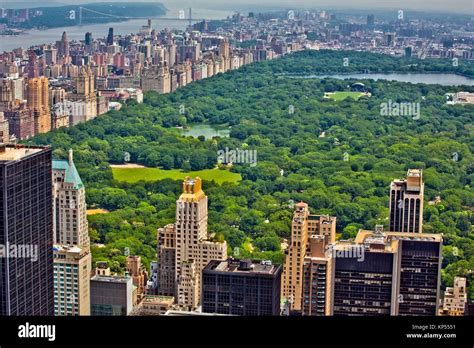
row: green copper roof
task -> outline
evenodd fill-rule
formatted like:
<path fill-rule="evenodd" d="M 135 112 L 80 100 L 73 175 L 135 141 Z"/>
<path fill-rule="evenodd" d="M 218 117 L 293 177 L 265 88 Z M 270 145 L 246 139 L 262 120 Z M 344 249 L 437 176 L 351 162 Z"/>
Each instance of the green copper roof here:
<path fill-rule="evenodd" d="M 53 160 L 52 169 L 55 170 L 60 170 L 65 171 L 65 182 L 72 183 L 76 189 L 83 187 L 83 184 L 78 172 L 73 162 L 71 166 L 67 160 Z"/>

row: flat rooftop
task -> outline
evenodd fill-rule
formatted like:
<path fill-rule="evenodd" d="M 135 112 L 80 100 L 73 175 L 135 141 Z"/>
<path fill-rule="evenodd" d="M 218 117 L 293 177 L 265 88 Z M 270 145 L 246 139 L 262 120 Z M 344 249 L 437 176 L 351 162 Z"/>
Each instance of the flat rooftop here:
<path fill-rule="evenodd" d="M 272 275 L 276 274 L 281 267 L 280 265 L 273 264 L 269 262 L 262 262 L 254 261 L 240 260 L 228 259 L 230 260 L 221 261 L 213 260 L 203 269 L 208 271 L 225 272 L 233 273 L 238 274 L 263 274 Z M 247 267 L 242 267 L 245 262 Z"/>
<path fill-rule="evenodd" d="M 147 304 L 156 304 L 169 303 L 173 303 L 174 301 L 174 297 L 172 296 L 151 295 L 150 295 L 145 295 L 142 300 L 142 303 Z"/>
<path fill-rule="evenodd" d="M 46 149 L 48 147 L 28 147 L 20 146 L 8 145 L 3 148 L 4 150 L 3 152 L 0 148 L 0 161 L 14 161 L 19 160 L 33 154 L 38 153 Z"/>
<path fill-rule="evenodd" d="M 440 234 L 421 233 L 401 232 L 397 232 L 383 231 L 383 235 L 389 239 L 407 240 L 422 241 L 429 241 L 442 242 L 442 235 Z M 367 237 L 372 237 L 376 232 L 369 230 L 360 230 L 356 237 L 355 242 L 359 244 L 364 242 Z"/>
<path fill-rule="evenodd" d="M 53 251 L 56 252 L 62 252 L 75 253 L 80 254 L 82 250 L 82 249 L 77 246 L 69 246 L 57 244 L 53 245 Z"/>
<path fill-rule="evenodd" d="M 91 281 L 103 282 L 116 283 L 126 283 L 129 281 L 131 281 L 131 278 L 127 278 L 119 276 L 108 276 L 100 275 L 96 275 L 91 278 Z"/>

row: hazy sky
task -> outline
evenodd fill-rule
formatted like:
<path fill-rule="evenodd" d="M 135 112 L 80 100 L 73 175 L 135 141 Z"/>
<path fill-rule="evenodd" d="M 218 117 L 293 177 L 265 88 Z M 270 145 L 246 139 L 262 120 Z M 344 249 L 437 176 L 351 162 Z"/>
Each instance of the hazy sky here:
<path fill-rule="evenodd" d="M 454 12 L 474 15 L 474 0 L 137 0 L 137 2 L 160 2 L 171 7 L 175 8 L 179 6 L 203 7 L 233 10 L 233 9 L 266 7 L 285 8 L 338 8 L 342 9 L 346 8 L 361 9 L 399 9 L 408 10 L 435 11 Z M 119 2 L 133 2 L 129 0 L 27 0 L 0 0 L 0 4 L 13 2 L 17 4 L 24 2 L 29 4 L 34 3 L 40 6 L 47 2 L 51 2 L 72 4 L 110 1 Z"/>

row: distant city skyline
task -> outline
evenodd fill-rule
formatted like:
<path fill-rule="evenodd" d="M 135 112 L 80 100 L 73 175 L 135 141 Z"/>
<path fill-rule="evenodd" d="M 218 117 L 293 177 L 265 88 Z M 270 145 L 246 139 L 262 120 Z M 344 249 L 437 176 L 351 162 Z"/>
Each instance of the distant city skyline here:
<path fill-rule="evenodd" d="M 255 9 L 272 8 L 276 9 L 289 8 L 311 8 L 344 9 L 373 10 L 394 9 L 411 10 L 427 12 L 443 12 L 465 14 L 474 16 L 474 2 L 470 0 L 458 0 L 455 2 L 447 2 L 444 0 L 387 0 L 382 2 L 371 0 L 360 0 L 356 2 L 349 0 L 341 0 L 337 2 L 329 0 L 320 0 L 316 2 L 307 0 L 259 0 L 258 2 L 250 0 L 236 0 L 224 5 L 221 1 L 211 0 L 160 0 L 159 2 L 170 8 L 175 8 L 181 6 L 186 7 L 207 8 L 207 7 L 219 9 L 240 10 L 244 8 L 251 9 Z M 76 4 L 79 2 L 72 0 L 50 0 L 44 1 L 19 0 L 15 1 L 5 1 L 1 7 L 13 7 L 30 6 L 40 6 Z M 128 2 L 127 0 L 84 0 L 79 3 Z M 139 2 L 151 2 L 155 3 L 158 1 L 152 0 L 139 0 Z"/>

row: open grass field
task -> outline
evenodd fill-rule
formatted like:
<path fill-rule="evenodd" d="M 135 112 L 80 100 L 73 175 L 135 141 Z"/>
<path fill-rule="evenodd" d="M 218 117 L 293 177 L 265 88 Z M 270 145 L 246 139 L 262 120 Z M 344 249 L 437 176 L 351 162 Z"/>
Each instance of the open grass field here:
<path fill-rule="evenodd" d="M 112 170 L 114 178 L 119 181 L 123 181 L 133 183 L 140 181 L 156 181 L 166 179 L 183 180 L 185 176 L 195 177 L 198 176 L 204 181 L 214 181 L 219 184 L 226 182 L 236 183 L 241 180 L 241 176 L 242 175 L 225 170 L 213 169 L 209 169 L 197 171 L 184 172 L 176 169 L 169 170 L 165 170 L 158 168 L 121 168 L 113 167 Z"/>
<path fill-rule="evenodd" d="M 86 213 L 89 217 L 89 215 L 106 214 L 110 212 L 109 211 L 105 209 L 99 208 L 95 208 L 97 209 L 87 209 Z"/>
<path fill-rule="evenodd" d="M 365 94 L 361 92 L 343 91 L 336 91 L 338 92 L 329 93 L 325 93 L 325 98 L 328 98 L 332 100 L 337 101 L 343 100 L 348 97 L 355 99 L 353 100 L 357 100 Z"/>

